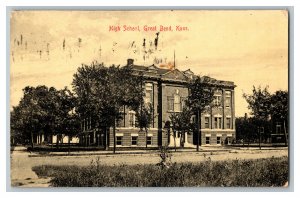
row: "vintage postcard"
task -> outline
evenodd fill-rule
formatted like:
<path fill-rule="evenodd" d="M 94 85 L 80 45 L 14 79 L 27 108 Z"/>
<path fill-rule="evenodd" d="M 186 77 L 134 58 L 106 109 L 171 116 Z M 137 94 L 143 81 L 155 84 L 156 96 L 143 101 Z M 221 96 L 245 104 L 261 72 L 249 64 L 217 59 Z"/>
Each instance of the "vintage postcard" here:
<path fill-rule="evenodd" d="M 15 188 L 32 187 L 280 187 L 289 187 L 289 162 L 288 158 L 289 138 L 289 97 L 288 82 L 289 12 L 285 10 L 176 10 L 81 10 L 11 10 L 10 15 L 10 130 L 11 186 Z"/>

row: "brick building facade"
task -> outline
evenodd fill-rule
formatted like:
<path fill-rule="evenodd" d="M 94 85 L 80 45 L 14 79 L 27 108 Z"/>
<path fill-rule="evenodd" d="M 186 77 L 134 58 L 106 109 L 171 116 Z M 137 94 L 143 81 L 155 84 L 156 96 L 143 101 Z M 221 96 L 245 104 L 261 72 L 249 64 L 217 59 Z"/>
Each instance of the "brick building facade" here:
<path fill-rule="evenodd" d="M 127 65 L 132 66 L 135 75 L 142 75 L 144 80 L 143 88 L 145 92 L 144 101 L 152 105 L 153 111 L 153 120 L 150 128 L 147 134 L 135 126 L 135 112 L 125 107 L 120 109 L 122 115 L 122 119 L 118 121 L 116 131 L 116 147 L 142 147 L 155 148 L 164 145 L 174 146 L 175 145 L 180 146 L 180 138 L 178 133 L 174 139 L 172 133 L 168 134 L 164 125 L 169 119 L 170 114 L 174 112 L 180 112 L 184 106 L 184 102 L 189 93 L 187 86 L 188 81 L 195 77 L 194 73 L 189 69 L 185 71 L 179 71 L 177 68 L 172 70 L 159 68 L 153 65 L 147 67 L 135 65 L 132 59 L 128 59 Z M 202 113 L 201 118 L 201 138 L 200 145 L 204 146 L 230 144 L 235 137 L 235 113 L 234 90 L 235 86 L 233 82 L 215 80 L 217 79 L 209 78 L 216 84 L 218 84 L 218 88 L 215 92 L 214 97 L 213 104 Z M 97 134 L 94 132 L 86 137 L 81 137 L 80 143 L 85 144 L 89 144 L 93 143 L 98 145 L 107 144 L 111 149 L 113 146 L 114 139 L 112 129 L 108 129 L 106 133 Z M 184 138 L 184 147 L 195 147 L 197 140 L 193 134 L 185 134 Z"/>

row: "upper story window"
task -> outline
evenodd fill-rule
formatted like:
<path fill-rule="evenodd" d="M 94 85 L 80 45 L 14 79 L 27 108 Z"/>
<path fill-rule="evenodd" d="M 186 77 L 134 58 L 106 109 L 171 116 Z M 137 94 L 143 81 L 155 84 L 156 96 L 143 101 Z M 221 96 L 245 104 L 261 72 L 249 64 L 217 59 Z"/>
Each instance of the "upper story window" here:
<path fill-rule="evenodd" d="M 174 111 L 174 97 L 170 96 L 167 97 L 168 107 L 168 111 Z"/>
<path fill-rule="evenodd" d="M 168 110 L 168 111 L 181 112 L 185 104 L 186 97 L 185 99 L 185 97 L 181 97 L 179 93 L 179 92 L 178 88 L 175 93 L 174 92 L 173 96 L 167 96 Z"/>
<path fill-rule="evenodd" d="M 277 134 L 281 133 L 282 129 L 281 123 L 280 122 L 276 122 L 276 132 Z"/>
<path fill-rule="evenodd" d="M 226 120 L 226 128 L 229 129 L 231 128 L 231 118 L 227 117 Z"/>
<path fill-rule="evenodd" d="M 135 127 L 135 112 L 133 111 L 129 111 L 129 126 L 131 127 Z"/>
<path fill-rule="evenodd" d="M 215 117 L 214 124 L 214 128 L 217 129 L 221 129 L 222 127 L 222 117 Z"/>
<path fill-rule="evenodd" d="M 179 95 L 178 94 L 174 94 L 174 112 L 180 112 L 181 110 L 181 99 Z"/>
<path fill-rule="evenodd" d="M 116 126 L 119 127 L 125 127 L 124 123 L 125 111 L 125 106 L 121 106 L 119 109 L 119 115 L 117 117 L 116 122 Z"/>
<path fill-rule="evenodd" d="M 148 103 L 152 104 L 153 102 L 153 84 L 151 83 L 146 83 L 145 86 L 145 94 L 144 101 L 146 104 L 150 104 Z"/>
<path fill-rule="evenodd" d="M 230 108 L 231 106 L 231 91 L 226 91 L 225 94 L 225 107 Z"/>
<path fill-rule="evenodd" d="M 215 106 L 221 106 L 221 95 L 214 95 L 214 99 L 213 102 Z"/>
<path fill-rule="evenodd" d="M 85 118 L 84 118 L 81 124 L 81 127 L 83 131 L 90 130 L 92 127 L 92 118 L 91 117 L 87 117 Z"/>
<path fill-rule="evenodd" d="M 190 122 L 192 123 L 196 123 L 196 117 L 197 116 L 193 115 L 192 114 Z"/>
<path fill-rule="evenodd" d="M 204 119 L 205 123 L 204 127 L 207 128 L 205 129 L 210 128 L 209 125 L 210 125 L 209 121 L 209 117 L 205 117 L 205 121 Z"/>

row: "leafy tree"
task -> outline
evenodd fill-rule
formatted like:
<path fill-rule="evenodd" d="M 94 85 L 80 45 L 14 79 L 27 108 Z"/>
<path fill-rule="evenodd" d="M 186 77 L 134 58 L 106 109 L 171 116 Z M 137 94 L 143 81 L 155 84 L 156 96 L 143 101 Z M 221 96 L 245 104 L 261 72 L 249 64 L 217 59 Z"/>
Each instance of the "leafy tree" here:
<path fill-rule="evenodd" d="M 56 123 L 57 129 L 57 137 L 62 138 L 63 138 L 62 135 L 67 135 L 68 137 L 68 145 L 70 149 L 70 142 L 72 138 L 73 137 L 77 135 L 80 130 L 80 121 L 78 113 L 76 111 L 76 105 L 77 100 L 73 93 L 65 87 L 64 89 L 58 91 L 57 94 L 59 100 L 57 101 L 58 105 L 58 113 L 55 121 L 60 123 Z"/>
<path fill-rule="evenodd" d="M 45 86 L 39 86 L 35 88 L 27 86 L 23 90 L 24 94 L 18 106 L 13 108 L 11 120 L 11 129 L 14 131 L 18 131 L 21 136 L 26 138 L 30 137 L 31 146 L 33 147 L 33 134 L 34 132 L 38 134 L 41 132 L 47 133 L 47 130 L 45 130 L 49 124 L 49 120 L 47 119 L 48 113 L 49 108 L 47 102 L 47 98 L 48 88 Z"/>
<path fill-rule="evenodd" d="M 287 145 L 287 140 L 288 122 L 288 93 L 287 91 L 277 90 L 271 97 L 271 107 L 270 112 L 273 124 L 274 123 L 278 122 L 283 123 L 283 124 L 285 136 L 285 142 Z"/>
<path fill-rule="evenodd" d="M 146 149 L 147 147 L 147 142 L 148 130 L 151 126 L 153 119 L 153 112 L 154 114 L 153 107 L 149 104 L 144 104 L 143 101 L 139 108 L 136 112 L 136 116 L 137 124 L 141 131 L 145 130 L 145 135 Z"/>
<path fill-rule="evenodd" d="M 256 119 L 257 132 L 259 135 L 259 144 L 261 141 L 261 130 L 260 128 L 264 127 L 264 136 L 269 136 L 271 131 L 268 124 L 264 125 L 269 121 L 270 116 L 271 104 L 271 95 L 268 90 L 268 86 L 262 89 L 260 86 L 256 89 L 256 88 L 257 87 L 253 86 L 252 94 L 248 95 L 247 94 L 243 94 L 243 96 L 246 100 L 248 104 L 248 107 L 251 111 L 252 116 L 253 114 L 255 121 Z"/>
<path fill-rule="evenodd" d="M 205 107 L 211 104 L 213 100 L 214 92 L 216 86 L 211 80 L 209 77 L 203 77 L 197 76 L 188 86 L 190 92 L 188 97 L 187 104 L 192 111 L 196 114 L 197 122 L 197 128 L 196 132 L 197 142 L 197 151 L 199 151 L 199 138 L 201 138 L 201 116 L 202 112 L 207 108 Z"/>
<path fill-rule="evenodd" d="M 253 119 L 256 120 L 255 124 L 260 127 L 264 127 L 264 133 L 263 135 L 265 139 L 270 136 L 271 132 L 271 125 L 270 120 L 273 123 L 279 122 L 284 123 L 284 127 L 287 121 L 288 117 L 288 92 L 279 90 L 272 94 L 268 91 L 268 85 L 264 88 L 258 87 L 253 86 L 252 94 L 244 94 L 243 96 L 248 103 L 248 107 L 251 111 L 251 114 L 254 116 Z"/>
<path fill-rule="evenodd" d="M 253 141 L 259 138 L 259 135 L 257 129 L 257 125 L 260 124 L 263 126 L 267 126 L 266 124 L 261 122 L 261 121 L 254 117 L 250 117 L 250 118 L 245 115 L 245 117 L 242 117 L 236 118 L 236 138 L 243 141 L 243 145 L 246 141 L 247 142 L 249 147 L 250 142 L 255 142 Z"/>
<path fill-rule="evenodd" d="M 31 136 L 30 136 L 31 134 L 26 131 L 25 128 L 24 124 L 24 120 L 22 117 L 22 110 L 20 106 L 13 107 L 13 110 L 11 111 L 10 122 L 11 129 L 10 133 L 11 137 L 11 143 L 14 144 L 25 144 L 30 142 Z"/>
<path fill-rule="evenodd" d="M 271 118 L 275 121 L 279 121 L 287 123 L 288 117 L 288 92 L 279 90 L 280 91 L 277 91 L 273 94 L 271 96 L 271 106 L 270 110 Z"/>
<path fill-rule="evenodd" d="M 23 89 L 24 94 L 18 106 L 14 107 L 12 112 L 11 123 L 11 128 L 14 136 L 19 135 L 18 139 L 23 138 L 30 139 L 31 145 L 33 148 L 33 134 L 36 133 L 39 139 L 42 133 L 45 137 L 45 141 L 49 141 L 49 137 L 53 137 L 51 136 L 55 133 L 58 137 L 67 132 L 69 134 L 71 133 L 67 131 L 68 128 L 72 128 L 74 123 L 69 123 L 69 113 L 71 109 L 75 107 L 73 102 L 75 98 L 67 88 L 59 91 L 52 87 L 41 86 L 33 87 L 28 86 Z M 78 130 L 74 130 L 72 133 L 77 133 Z M 68 93 L 68 96 L 65 94 Z"/>
<path fill-rule="evenodd" d="M 78 109 L 82 117 L 86 115 L 92 115 L 95 123 L 95 128 L 105 128 L 113 127 L 114 143 L 114 153 L 116 149 L 116 119 L 120 116 L 119 107 L 125 106 L 134 110 L 137 110 L 140 104 L 143 99 L 141 83 L 141 78 L 137 76 L 133 75 L 132 67 L 129 66 L 121 67 L 113 65 L 109 67 L 105 67 L 103 64 L 93 64 L 89 66 L 84 65 L 78 69 L 74 76 L 72 84 L 74 92 L 78 95 Z"/>
<path fill-rule="evenodd" d="M 243 96 L 246 100 L 248 104 L 248 107 L 251 111 L 251 115 L 252 115 L 257 118 L 263 120 L 268 120 L 269 118 L 271 108 L 271 95 L 268 90 L 268 86 L 262 89 L 260 86 L 257 89 L 254 85 L 253 87 L 252 94 L 246 95 L 248 94 L 243 94 Z"/>
<path fill-rule="evenodd" d="M 194 131 L 194 123 L 191 123 L 191 118 L 193 114 L 193 112 L 186 106 L 184 106 L 182 110 L 182 112 L 175 113 L 171 113 L 170 118 L 170 128 L 172 128 L 175 146 L 175 152 L 176 150 L 176 143 L 175 141 L 176 133 L 179 133 L 180 135 L 180 141 L 181 145 L 179 146 L 183 146 L 184 138 L 186 133 L 190 133 L 190 132 Z"/>

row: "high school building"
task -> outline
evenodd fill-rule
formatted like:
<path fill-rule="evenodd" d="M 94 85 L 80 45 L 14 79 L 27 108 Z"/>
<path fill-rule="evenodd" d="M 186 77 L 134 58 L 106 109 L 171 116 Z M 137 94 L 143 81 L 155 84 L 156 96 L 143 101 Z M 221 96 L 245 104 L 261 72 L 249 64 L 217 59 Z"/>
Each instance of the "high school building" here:
<path fill-rule="evenodd" d="M 184 101 L 188 96 L 188 91 L 187 84 L 191 79 L 195 77 L 194 73 L 189 69 L 185 71 L 181 71 L 177 69 L 170 70 L 160 68 L 154 65 L 148 66 L 144 66 L 134 65 L 133 59 L 128 59 L 127 65 L 132 67 L 136 75 L 142 75 L 144 79 L 144 88 L 145 94 L 144 101 L 153 107 L 153 120 L 147 134 L 135 126 L 135 112 L 125 107 L 121 109 L 122 119 L 118 121 L 116 131 L 116 147 L 146 147 L 146 143 L 148 148 L 168 145 L 171 146 L 180 146 L 180 140 L 179 134 L 175 134 L 175 139 L 172 132 L 168 133 L 165 124 L 169 119 L 170 114 L 176 112 L 181 112 L 184 105 Z M 213 104 L 207 107 L 206 111 L 201 114 L 201 135 L 200 142 L 201 146 L 206 146 L 228 144 L 235 138 L 235 111 L 234 90 L 235 86 L 233 82 L 216 80 L 217 79 L 210 78 L 211 81 L 218 85 L 218 89 L 216 89 L 214 96 Z M 114 147 L 113 134 L 112 129 L 109 129 L 107 138 L 104 134 L 96 134 L 96 132 L 81 138 L 81 144 L 96 144 L 101 145 L 107 143 L 110 147 Z M 184 134 L 184 147 L 195 147 L 197 140 L 196 135 L 190 134 Z"/>

